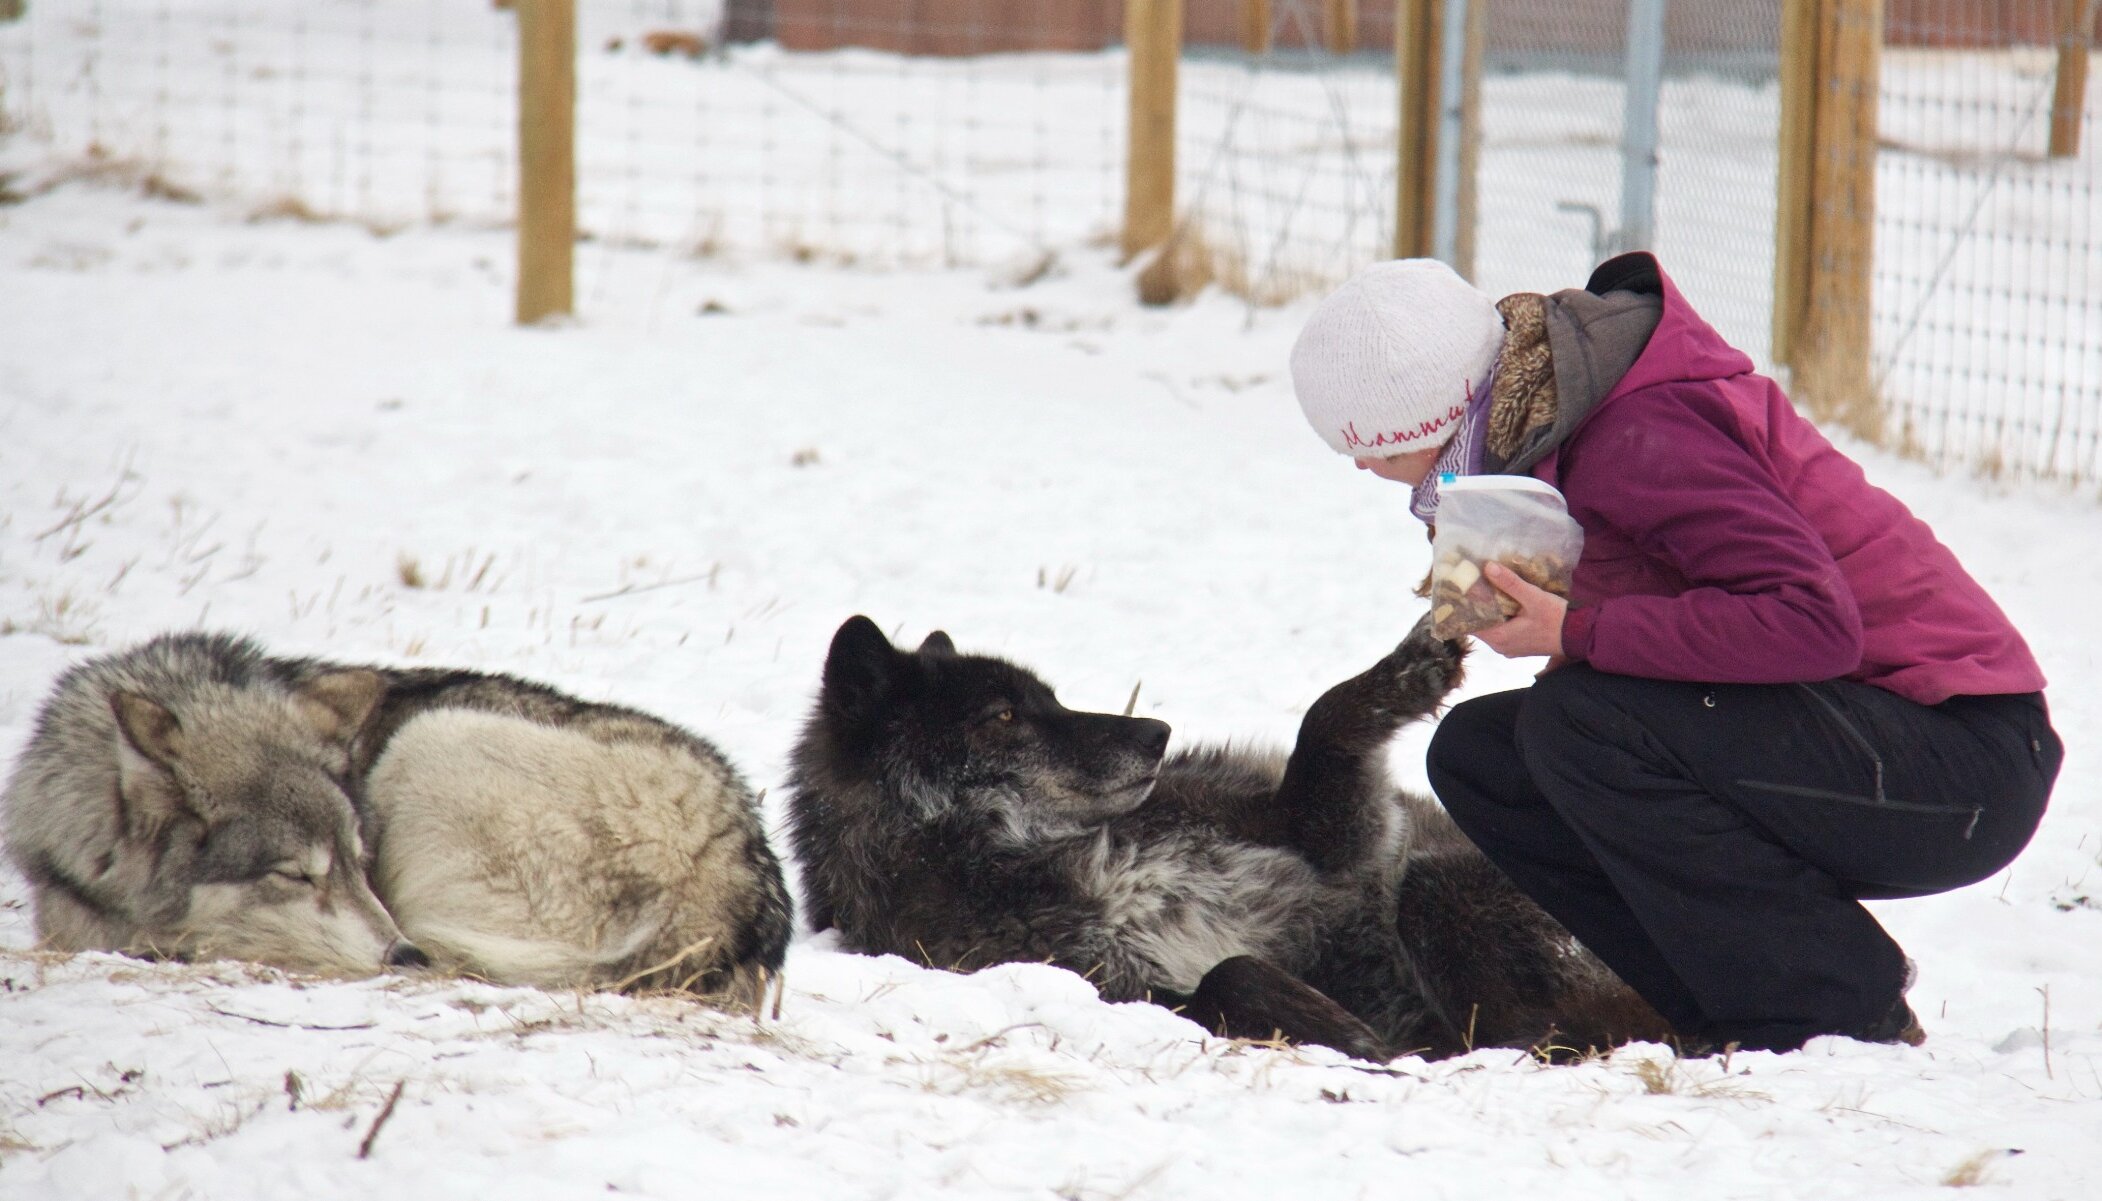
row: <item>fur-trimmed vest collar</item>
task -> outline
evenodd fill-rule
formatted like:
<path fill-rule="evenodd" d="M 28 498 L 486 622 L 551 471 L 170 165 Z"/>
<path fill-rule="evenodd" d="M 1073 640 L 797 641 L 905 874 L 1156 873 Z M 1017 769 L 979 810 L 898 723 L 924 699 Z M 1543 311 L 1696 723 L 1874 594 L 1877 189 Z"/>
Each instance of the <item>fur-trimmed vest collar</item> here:
<path fill-rule="evenodd" d="M 1524 292 L 1507 296 L 1496 305 L 1507 327 L 1494 376 L 1481 470 L 1491 473 L 1523 473 L 1568 438 L 1633 366 L 1659 323 L 1662 311 L 1662 283 L 1649 255 L 1628 255 L 1609 261 L 1594 272 L 1585 289 L 1567 289 L 1548 295 Z"/>

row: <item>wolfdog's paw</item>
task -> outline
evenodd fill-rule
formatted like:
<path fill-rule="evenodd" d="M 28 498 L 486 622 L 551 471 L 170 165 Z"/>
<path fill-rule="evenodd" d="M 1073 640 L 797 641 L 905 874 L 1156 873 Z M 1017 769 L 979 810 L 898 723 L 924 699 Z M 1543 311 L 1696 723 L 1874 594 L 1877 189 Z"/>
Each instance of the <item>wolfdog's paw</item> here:
<path fill-rule="evenodd" d="M 1447 694 L 1461 682 L 1467 646 L 1465 640 L 1440 638 L 1431 633 L 1432 619 L 1427 613 L 1382 664 L 1384 680 L 1391 690 L 1387 703 L 1397 711 L 1413 714 L 1429 714 Z"/>

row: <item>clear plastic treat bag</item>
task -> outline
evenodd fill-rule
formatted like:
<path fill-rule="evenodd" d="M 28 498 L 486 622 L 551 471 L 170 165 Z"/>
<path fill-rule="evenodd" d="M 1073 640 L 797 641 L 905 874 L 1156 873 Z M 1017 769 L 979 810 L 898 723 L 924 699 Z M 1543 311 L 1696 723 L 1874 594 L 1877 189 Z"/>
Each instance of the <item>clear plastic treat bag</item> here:
<path fill-rule="evenodd" d="M 1583 544 L 1583 530 L 1568 514 L 1563 496 L 1554 487 L 1529 476 L 1485 475 L 1440 480 L 1430 591 L 1434 635 L 1452 639 L 1500 623 L 1519 611 L 1516 602 L 1490 584 L 1481 569 L 1486 562 L 1499 561 L 1525 580 L 1556 595 L 1567 597 Z"/>

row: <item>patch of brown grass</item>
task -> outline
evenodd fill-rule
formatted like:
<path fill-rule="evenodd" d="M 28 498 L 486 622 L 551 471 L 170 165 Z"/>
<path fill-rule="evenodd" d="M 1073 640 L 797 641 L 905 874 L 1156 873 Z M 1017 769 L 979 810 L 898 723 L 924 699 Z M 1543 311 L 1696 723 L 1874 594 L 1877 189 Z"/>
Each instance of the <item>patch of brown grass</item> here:
<path fill-rule="evenodd" d="M 11 1127 L 0 1126 L 0 1163 L 4 1163 L 9 1154 L 35 1151 L 39 1149 L 38 1145 L 24 1138 Z"/>
<path fill-rule="evenodd" d="M 1837 424 L 1866 441 L 1878 446 L 1894 446 L 1899 439 L 1890 438 L 1887 423 L 1888 405 L 1870 377 L 1864 349 L 1855 352 L 1821 337 L 1797 360 L 1790 382 L 1790 395 L 1818 421 Z"/>
<path fill-rule="evenodd" d="M 1998 1150 L 1988 1150 L 1977 1153 L 1953 1167 L 1940 1181 L 1943 1186 L 1955 1188 L 1977 1187 L 1988 1182 L 1988 1173 L 1991 1162 L 2005 1154 Z"/>
<path fill-rule="evenodd" d="M 1642 1085 L 1645 1096 L 1684 1096 L 1694 1098 L 1751 1101 L 1771 1101 L 1768 1095 L 1745 1087 L 1726 1077 L 1711 1079 L 1699 1079 L 1688 1068 L 1689 1061 L 1674 1058 L 1668 1059 L 1643 1057 L 1609 1060 L 1614 1063 L 1627 1062 L 1633 1076 Z"/>
<path fill-rule="evenodd" d="M 67 184 L 78 183 L 121 190 L 135 190 L 146 197 L 186 204 L 201 204 L 204 198 L 199 192 L 177 182 L 143 160 L 134 157 L 115 154 L 100 144 L 92 144 L 82 155 L 47 172 L 33 184 L 11 193 L 17 201 L 44 194 Z"/>
<path fill-rule="evenodd" d="M 296 195 L 284 194 L 263 203 L 251 210 L 246 219 L 251 224 L 285 221 L 307 224 L 319 224 L 327 222 L 327 217 Z"/>
<path fill-rule="evenodd" d="M 1141 267 L 1137 276 L 1137 294 L 1142 305 L 1159 306 L 1187 302 L 1213 287 L 1258 306 L 1274 307 L 1327 287 L 1335 281 L 1273 271 L 1259 273 L 1243 254 L 1217 245 L 1198 228 L 1181 227 Z"/>
<path fill-rule="evenodd" d="M 985 1095 L 996 1101 L 1028 1105 L 1050 1105 L 1064 1100 L 1085 1086 L 1085 1081 L 1076 1076 L 1024 1064 L 993 1062 L 977 1055 L 953 1055 L 934 1062 L 939 1069 L 923 1078 L 922 1089 L 947 1096 L 967 1092 Z"/>
<path fill-rule="evenodd" d="M 39 595 L 35 600 L 36 613 L 24 623 L 10 618 L 0 619 L 0 636 L 22 633 L 39 634 L 63 645 L 90 645 L 98 640 L 99 606 L 68 589 L 56 593 Z"/>

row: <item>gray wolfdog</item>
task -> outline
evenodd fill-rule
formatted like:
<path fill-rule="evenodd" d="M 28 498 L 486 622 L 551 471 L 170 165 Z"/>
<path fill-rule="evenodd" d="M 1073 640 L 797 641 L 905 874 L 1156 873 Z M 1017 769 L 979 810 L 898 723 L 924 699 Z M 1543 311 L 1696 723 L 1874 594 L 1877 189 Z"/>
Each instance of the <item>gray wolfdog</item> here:
<path fill-rule="evenodd" d="M 40 942 L 56 950 L 102 949 L 186 958 L 238 957 L 299 969 L 354 973 L 430 963 L 512 984 L 750 990 L 758 969 L 778 968 L 793 924 L 789 900 L 749 788 L 707 742 L 644 713 L 581 701 L 528 681 L 467 671 L 375 669 L 270 657 L 251 642 L 225 635 L 175 634 L 78 666 L 61 677 L 1 798 L 8 855 L 30 880 Z"/>
<path fill-rule="evenodd" d="M 1460 677 L 1463 646 L 1430 636 L 1426 620 L 1375 667 L 1328 690 L 1307 712 L 1290 756 L 1208 748 L 1164 757 L 1171 730 L 1158 720 L 1069 711 L 1037 676 L 1004 659 L 962 654 L 938 631 L 916 651 L 896 649 L 870 620 L 854 617 L 833 638 L 816 707 L 791 757 L 791 833 L 812 928 L 837 928 L 848 948 L 963 970 L 1009 961 L 1047 961 L 1086 975 L 1109 1000 L 1155 1000 L 1231 1036 L 1292 1038 L 1379 1060 L 1404 1050 L 1449 1055 L 1475 1045 L 1586 1047 L 1665 1035 L 1666 1025 L 1471 846 L 1432 801 L 1396 792 L 1384 776 L 1383 749 L 1400 725 L 1431 714 Z"/>

